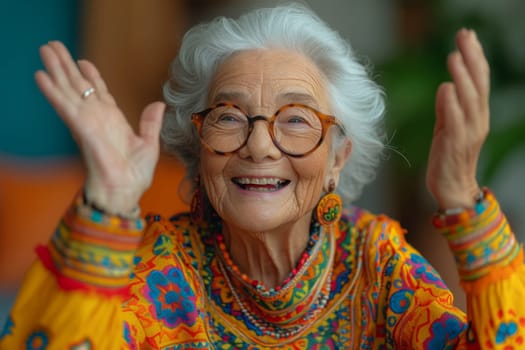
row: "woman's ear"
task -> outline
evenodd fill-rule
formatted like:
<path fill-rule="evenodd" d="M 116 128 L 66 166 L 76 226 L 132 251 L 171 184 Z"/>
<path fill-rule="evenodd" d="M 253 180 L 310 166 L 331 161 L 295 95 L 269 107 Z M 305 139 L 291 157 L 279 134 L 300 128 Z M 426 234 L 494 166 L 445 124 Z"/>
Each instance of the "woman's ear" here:
<path fill-rule="evenodd" d="M 352 145 L 351 140 L 347 139 L 339 145 L 339 147 L 333 149 L 332 152 L 333 156 L 332 160 L 332 164 L 329 164 L 330 168 L 328 169 L 325 186 L 325 190 L 329 188 L 330 179 L 334 180 L 337 188 L 339 180 L 340 173 L 345 166 L 351 154 L 352 149 Z"/>

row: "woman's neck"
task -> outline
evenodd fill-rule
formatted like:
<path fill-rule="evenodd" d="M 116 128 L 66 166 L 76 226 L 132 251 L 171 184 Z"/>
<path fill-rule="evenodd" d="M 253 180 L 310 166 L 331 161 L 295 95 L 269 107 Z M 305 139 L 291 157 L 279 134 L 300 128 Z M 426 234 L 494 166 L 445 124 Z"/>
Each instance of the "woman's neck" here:
<path fill-rule="evenodd" d="M 310 229 L 311 215 L 309 214 L 295 222 L 282 226 L 270 231 L 262 232 L 251 232 L 233 227 L 224 222 L 223 231 L 227 248 L 231 257 L 240 270 L 252 279 L 262 282 L 267 288 L 273 288 L 279 285 L 285 280 L 296 265 L 302 254 L 305 250 L 310 236 Z"/>

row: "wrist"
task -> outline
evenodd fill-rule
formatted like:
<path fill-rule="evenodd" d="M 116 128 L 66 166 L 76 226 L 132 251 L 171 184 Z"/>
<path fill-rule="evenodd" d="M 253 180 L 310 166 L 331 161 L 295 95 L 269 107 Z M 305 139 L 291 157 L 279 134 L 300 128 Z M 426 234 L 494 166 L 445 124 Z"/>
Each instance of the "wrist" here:
<path fill-rule="evenodd" d="M 446 203 L 459 203 L 456 205 L 449 204 L 445 205 L 440 205 L 437 211 L 436 215 L 443 217 L 454 216 L 470 210 L 475 214 L 480 214 L 483 209 L 482 204 L 485 198 L 485 194 L 484 190 L 479 189 L 476 194 L 469 197 L 469 200 L 459 201 L 454 202 L 450 201 Z"/>
<path fill-rule="evenodd" d="M 483 192 L 477 184 L 474 184 L 470 186 L 462 186 L 455 189 L 451 189 L 447 191 L 441 191 L 442 193 L 446 193 L 446 195 L 435 196 L 438 206 L 438 210 L 441 211 L 453 210 L 459 208 L 464 209 L 473 208 L 479 201 L 483 196 Z"/>
<path fill-rule="evenodd" d="M 84 187 L 81 198 L 83 205 L 103 214 L 111 216 L 117 216 L 123 219 L 136 219 L 140 217 L 140 209 L 138 204 L 133 200 L 129 200 L 124 197 L 120 197 L 114 196 L 110 199 L 112 196 L 93 195 L 91 191 L 88 195 L 88 191 Z"/>

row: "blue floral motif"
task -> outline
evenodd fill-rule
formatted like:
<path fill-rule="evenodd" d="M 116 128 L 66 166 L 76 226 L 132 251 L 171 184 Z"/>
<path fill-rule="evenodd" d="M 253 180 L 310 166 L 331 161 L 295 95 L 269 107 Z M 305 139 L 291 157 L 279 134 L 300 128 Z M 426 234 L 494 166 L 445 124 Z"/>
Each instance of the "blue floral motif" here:
<path fill-rule="evenodd" d="M 154 308 L 155 314 L 166 326 L 174 328 L 183 323 L 192 326 L 195 322 L 198 316 L 198 311 L 196 307 L 196 295 L 184 277 L 180 269 L 173 267 L 167 267 L 162 271 L 152 271 L 146 278 L 147 285 L 144 291 L 144 295 L 152 304 Z"/>
<path fill-rule="evenodd" d="M 26 341 L 26 349 L 29 350 L 45 350 L 47 347 L 49 343 L 48 335 L 42 330 L 38 330 L 30 334 Z"/>
<path fill-rule="evenodd" d="M 165 256 L 170 255 L 174 248 L 174 244 L 170 237 L 167 236 L 163 234 L 161 234 L 157 239 L 154 244 L 153 247 L 153 252 L 156 256 L 157 255 Z"/>
<path fill-rule="evenodd" d="M 389 302 L 391 310 L 396 314 L 400 314 L 404 312 L 409 308 L 414 292 L 413 290 L 405 289 L 394 292 L 391 297 Z"/>
<path fill-rule="evenodd" d="M 433 322 L 430 329 L 431 336 L 425 343 L 425 349 L 453 349 L 455 341 L 467 326 L 463 322 L 453 315 L 445 312 L 441 317 Z"/>
<path fill-rule="evenodd" d="M 12 330 L 14 326 L 14 324 L 13 319 L 9 316 L 6 321 L 3 329 L 0 333 L 0 340 L 2 340 L 5 336 L 10 335 L 12 334 Z"/>
<path fill-rule="evenodd" d="M 511 322 L 506 323 L 504 322 L 500 323 L 500 324 L 497 330 L 496 337 L 495 342 L 496 340 L 496 344 L 500 344 L 504 342 L 507 338 L 512 336 L 517 333 L 518 328 L 516 323 L 511 321 Z"/>
<path fill-rule="evenodd" d="M 432 285 L 442 289 L 448 289 L 433 267 L 429 264 L 427 260 L 420 255 L 412 253 L 410 256 L 410 261 L 408 262 L 412 267 L 411 271 L 413 275 L 416 279 L 420 279 L 424 282 Z"/>

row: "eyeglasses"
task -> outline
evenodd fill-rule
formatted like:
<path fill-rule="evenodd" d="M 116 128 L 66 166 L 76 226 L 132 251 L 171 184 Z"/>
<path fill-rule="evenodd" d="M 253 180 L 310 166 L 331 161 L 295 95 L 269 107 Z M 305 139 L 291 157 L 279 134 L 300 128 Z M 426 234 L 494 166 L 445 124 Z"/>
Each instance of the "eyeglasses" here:
<path fill-rule="evenodd" d="M 234 153 L 246 144 L 256 121 L 262 120 L 267 122 L 270 135 L 275 146 L 282 152 L 293 157 L 301 157 L 309 154 L 319 147 L 326 135 L 328 128 L 332 125 L 338 125 L 342 131 L 343 129 L 334 116 L 324 114 L 308 106 L 294 103 L 281 106 L 270 118 L 260 115 L 250 116 L 239 107 L 234 104 L 226 102 L 218 104 L 203 111 L 192 114 L 192 122 L 196 125 L 202 144 L 213 153 L 224 155 Z"/>

